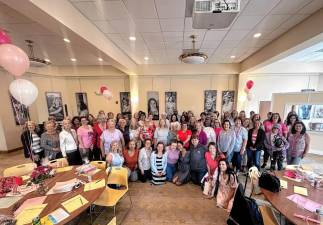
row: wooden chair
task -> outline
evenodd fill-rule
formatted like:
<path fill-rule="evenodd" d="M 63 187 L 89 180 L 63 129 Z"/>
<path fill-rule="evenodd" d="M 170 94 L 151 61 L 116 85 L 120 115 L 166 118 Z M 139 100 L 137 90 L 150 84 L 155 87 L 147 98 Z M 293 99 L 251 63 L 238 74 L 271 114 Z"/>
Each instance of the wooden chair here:
<path fill-rule="evenodd" d="M 54 168 L 59 168 L 69 166 L 69 164 L 66 158 L 61 158 L 57 159 L 49 161 L 49 166 L 53 167 Z"/>
<path fill-rule="evenodd" d="M 27 164 L 23 164 L 12 167 L 6 168 L 3 173 L 4 177 L 13 176 L 22 176 L 27 175 L 32 173 L 32 171 L 38 166 L 34 163 L 25 163 Z"/>
<path fill-rule="evenodd" d="M 279 223 L 272 209 L 269 207 L 265 205 L 261 205 L 263 206 L 259 206 L 259 208 L 263 218 L 264 225 L 279 225 Z"/>
<path fill-rule="evenodd" d="M 130 201 L 130 207 L 125 216 L 122 220 L 121 223 L 122 225 L 122 222 L 126 217 L 132 207 L 132 201 L 128 191 L 128 172 L 126 168 L 120 167 L 111 167 L 107 169 L 108 177 L 107 184 L 106 188 L 99 198 L 92 204 L 94 205 L 108 207 L 113 207 L 114 211 L 114 216 L 116 216 L 116 206 L 119 201 L 128 193 Z M 116 189 L 110 188 L 108 185 L 110 184 L 122 187 L 120 189 Z M 92 217 L 91 220 L 92 222 Z"/>
<path fill-rule="evenodd" d="M 106 168 L 106 162 L 104 161 L 91 161 L 90 163 L 91 165 L 97 167 L 95 168 L 105 170 Z"/>

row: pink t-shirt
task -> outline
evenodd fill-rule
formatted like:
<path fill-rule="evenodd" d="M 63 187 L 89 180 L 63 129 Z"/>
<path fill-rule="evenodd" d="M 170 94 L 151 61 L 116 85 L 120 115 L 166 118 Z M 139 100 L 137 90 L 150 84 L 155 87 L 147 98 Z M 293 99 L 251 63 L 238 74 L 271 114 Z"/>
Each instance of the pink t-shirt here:
<path fill-rule="evenodd" d="M 93 137 L 94 133 L 92 127 L 90 126 L 87 127 L 90 129 L 87 129 L 81 126 L 77 130 L 77 135 L 81 137 L 79 138 L 83 141 L 79 143 L 79 147 L 82 148 L 90 148 L 93 143 Z"/>
<path fill-rule="evenodd" d="M 267 133 L 272 131 L 272 129 L 273 125 L 275 124 L 270 121 L 265 121 L 263 125 L 264 125 L 265 132 Z M 284 135 L 286 135 L 288 132 L 288 128 L 284 123 L 280 123 L 280 125 L 279 134 Z"/>

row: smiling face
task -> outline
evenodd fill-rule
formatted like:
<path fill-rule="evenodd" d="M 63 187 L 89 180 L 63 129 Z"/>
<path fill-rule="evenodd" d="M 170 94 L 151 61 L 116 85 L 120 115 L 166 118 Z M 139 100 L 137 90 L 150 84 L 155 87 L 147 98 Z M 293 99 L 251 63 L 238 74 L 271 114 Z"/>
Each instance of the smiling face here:
<path fill-rule="evenodd" d="M 231 122 L 228 121 L 224 122 L 223 127 L 224 130 L 227 131 L 230 129 L 230 123 Z"/>
<path fill-rule="evenodd" d="M 34 131 L 35 129 L 35 123 L 33 121 L 29 121 L 28 120 L 27 125 L 29 131 Z"/>
<path fill-rule="evenodd" d="M 225 172 L 227 169 L 227 165 L 225 161 L 220 161 L 219 166 L 221 172 Z"/>
<path fill-rule="evenodd" d="M 303 125 L 299 123 L 295 125 L 295 129 L 297 133 L 298 131 L 300 133 L 302 131 L 303 127 Z"/>
<path fill-rule="evenodd" d="M 71 128 L 71 124 L 70 120 L 63 120 L 63 128 L 66 130 L 70 130 Z"/>
<path fill-rule="evenodd" d="M 279 114 L 275 114 L 277 113 L 273 114 L 272 119 L 274 123 L 278 123 L 280 116 L 279 118 Z"/>
<path fill-rule="evenodd" d="M 128 145 L 130 150 L 134 150 L 136 146 L 136 143 L 132 140 L 131 140 Z"/>
<path fill-rule="evenodd" d="M 198 145 L 199 141 L 199 139 L 197 138 L 193 138 L 191 141 L 194 147 L 196 147 Z"/>
<path fill-rule="evenodd" d="M 111 151 L 114 153 L 118 152 L 119 148 L 119 146 L 118 142 L 115 141 L 111 143 Z"/>
<path fill-rule="evenodd" d="M 208 149 L 211 154 L 211 155 L 215 155 L 216 153 L 216 149 L 215 145 L 210 145 Z"/>
<path fill-rule="evenodd" d="M 235 122 L 235 126 L 237 127 L 241 127 L 241 123 L 242 124 L 240 119 L 236 119 Z"/>

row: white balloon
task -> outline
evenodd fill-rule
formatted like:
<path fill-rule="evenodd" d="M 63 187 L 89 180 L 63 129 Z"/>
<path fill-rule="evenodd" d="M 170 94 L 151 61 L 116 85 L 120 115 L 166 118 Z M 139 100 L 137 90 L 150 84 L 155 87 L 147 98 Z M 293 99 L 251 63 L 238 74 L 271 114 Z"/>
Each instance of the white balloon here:
<path fill-rule="evenodd" d="M 111 91 L 109 90 L 104 90 L 102 95 L 108 100 L 111 100 L 113 96 Z"/>
<path fill-rule="evenodd" d="M 248 101 L 254 100 L 253 99 L 255 95 L 253 93 L 249 92 L 247 95 L 247 97 Z"/>
<path fill-rule="evenodd" d="M 23 104 L 27 106 L 30 106 L 36 99 L 38 95 L 38 90 L 36 86 L 31 82 L 27 80 L 23 79 L 17 79 L 13 81 L 12 81 L 9 87 L 9 90 L 12 96 L 18 101 Z"/>

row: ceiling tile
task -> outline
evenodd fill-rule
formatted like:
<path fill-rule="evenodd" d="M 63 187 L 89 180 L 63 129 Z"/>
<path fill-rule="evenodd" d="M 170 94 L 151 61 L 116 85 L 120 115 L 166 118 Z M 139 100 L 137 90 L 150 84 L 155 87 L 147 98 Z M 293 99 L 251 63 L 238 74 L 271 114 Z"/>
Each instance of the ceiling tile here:
<path fill-rule="evenodd" d="M 239 43 L 239 41 L 225 40 L 223 40 L 220 45 L 221 47 L 226 48 L 232 48 L 236 47 Z"/>
<path fill-rule="evenodd" d="M 193 40 L 189 37 L 192 35 L 194 35 L 195 36 L 197 41 L 202 41 L 204 39 L 205 31 L 205 30 L 198 30 L 194 32 L 192 31 L 188 31 L 184 32 L 184 41 L 191 41 Z"/>
<path fill-rule="evenodd" d="M 104 33 L 118 33 L 108 21 L 93 21 L 94 24 Z"/>
<path fill-rule="evenodd" d="M 159 19 L 137 19 L 136 21 L 135 19 L 136 29 L 137 31 L 142 32 L 161 32 L 160 27 L 158 20 Z"/>
<path fill-rule="evenodd" d="M 192 49 L 192 42 L 184 42 L 183 49 Z M 201 42 L 197 41 L 195 44 L 195 48 L 198 49 L 200 49 L 201 45 Z"/>
<path fill-rule="evenodd" d="M 226 36 L 224 40 L 234 41 L 238 40 L 242 40 L 250 31 L 251 30 L 230 30 Z"/>
<path fill-rule="evenodd" d="M 292 14 L 296 13 L 297 10 L 302 8 L 303 7 L 307 4 L 311 2 L 311 0 L 291 0 L 293 1 L 287 0 L 281 0 L 279 4 L 270 12 L 273 14 Z"/>
<path fill-rule="evenodd" d="M 204 40 L 208 41 L 213 40 L 222 40 L 224 38 L 228 31 L 227 30 L 223 31 L 222 30 L 220 31 L 216 31 L 211 30 L 207 31 L 205 35 Z"/>
<path fill-rule="evenodd" d="M 161 27 L 163 31 L 183 31 L 184 29 L 184 19 L 160 19 L 160 21 Z"/>
<path fill-rule="evenodd" d="M 292 17 L 289 15 L 268 15 L 254 28 L 256 32 L 259 32 L 267 30 L 272 31 L 276 29 L 278 27 L 284 22 L 288 20 L 289 17 Z"/>
<path fill-rule="evenodd" d="M 183 43 L 182 41 L 178 41 L 176 42 L 165 42 L 165 45 L 166 49 L 183 49 Z"/>
<path fill-rule="evenodd" d="M 252 29 L 260 22 L 263 17 L 264 16 L 239 16 L 233 24 L 231 29 Z"/>
<path fill-rule="evenodd" d="M 279 27 L 282 28 L 289 29 L 293 27 L 307 18 L 310 15 L 306 15 L 302 14 L 303 15 L 295 15 L 290 18 Z"/>
<path fill-rule="evenodd" d="M 148 41 L 147 46 L 149 49 L 150 50 L 161 50 L 165 48 L 165 46 L 164 42 L 149 42 Z"/>
<path fill-rule="evenodd" d="M 201 47 L 199 48 L 204 48 L 202 49 L 209 48 L 207 49 L 211 48 L 215 49 L 219 46 L 220 42 L 221 41 L 217 41 L 216 40 L 212 41 L 203 41 Z"/>
<path fill-rule="evenodd" d="M 183 32 L 163 32 L 164 41 L 167 42 L 172 42 L 183 41 Z"/>
<path fill-rule="evenodd" d="M 159 18 L 183 18 L 184 20 L 185 15 L 185 11 L 186 1 L 184 0 L 155 0 L 157 10 Z"/>
<path fill-rule="evenodd" d="M 113 20 L 109 21 L 109 22 L 112 26 L 115 31 L 117 31 L 117 33 L 126 33 L 130 34 L 135 33 L 136 29 L 136 25 L 132 22 L 133 21 L 128 19 L 125 19 L 121 20 Z"/>
<path fill-rule="evenodd" d="M 250 0 L 246 7 L 244 9 L 242 13 L 242 15 L 265 15 L 269 12 L 270 12 L 272 8 L 274 8 L 276 4 L 278 4 L 280 0 L 269 0 L 271 1 L 265 0 Z"/>
<path fill-rule="evenodd" d="M 160 33 L 141 33 L 141 34 L 143 38 L 146 42 L 152 41 L 157 42 L 155 41 L 162 42 L 163 42 L 164 38 L 163 40 L 163 36 L 162 33 L 158 32 Z"/>
<path fill-rule="evenodd" d="M 287 31 L 289 29 L 279 27 L 279 28 L 275 30 L 267 35 L 265 36 L 269 39 L 275 39 L 277 38 Z"/>
<path fill-rule="evenodd" d="M 312 2 L 305 6 L 301 9 L 298 12 L 297 10 L 297 14 L 311 14 L 315 12 L 321 8 L 323 7 L 323 1 L 321 0 L 313 0 Z"/>
<path fill-rule="evenodd" d="M 158 18 L 155 6 L 154 1 L 148 0 L 124 0 L 125 4 L 128 10 L 128 11 L 133 18 L 140 19 L 145 19 Z"/>

